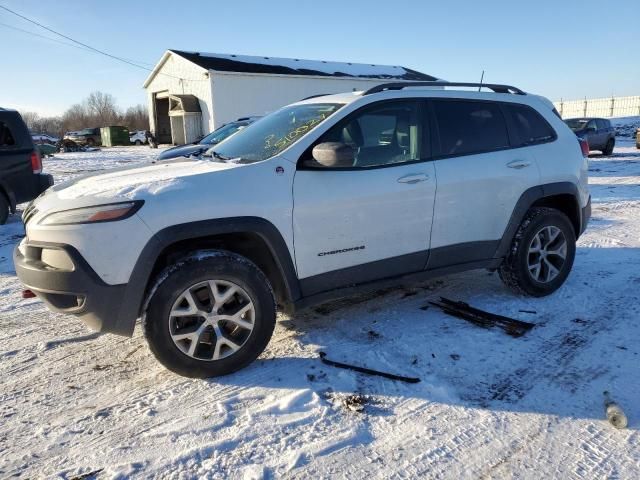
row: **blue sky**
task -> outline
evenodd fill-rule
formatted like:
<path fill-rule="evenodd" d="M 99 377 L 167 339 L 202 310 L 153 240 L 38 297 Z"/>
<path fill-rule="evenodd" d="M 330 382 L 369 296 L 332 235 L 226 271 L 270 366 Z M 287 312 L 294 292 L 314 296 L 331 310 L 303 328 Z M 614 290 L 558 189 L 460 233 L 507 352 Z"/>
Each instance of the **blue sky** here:
<path fill-rule="evenodd" d="M 483 68 L 486 82 L 509 83 L 556 100 L 588 97 L 640 95 L 640 36 L 638 0 L 618 0 L 611 6 L 605 1 L 540 0 L 536 1 L 405 1 L 357 0 L 287 1 L 150 1 L 0 0 L 1 4 L 85 43 L 117 55 L 154 64 L 168 48 L 199 51 L 402 65 L 449 80 L 478 81 Z M 148 72 L 94 54 L 25 34 L 0 25 L 0 42 L 3 51 L 0 63 L 0 105 L 57 115 L 96 89 L 113 94 L 121 107 L 146 102 L 142 84 Z M 53 35 L 0 9 L 0 22 L 48 36 Z"/>

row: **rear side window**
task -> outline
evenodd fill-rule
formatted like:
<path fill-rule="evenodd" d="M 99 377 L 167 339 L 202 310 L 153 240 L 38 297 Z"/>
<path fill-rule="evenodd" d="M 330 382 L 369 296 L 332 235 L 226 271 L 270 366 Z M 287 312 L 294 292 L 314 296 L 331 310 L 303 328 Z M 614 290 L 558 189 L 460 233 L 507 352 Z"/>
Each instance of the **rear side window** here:
<path fill-rule="evenodd" d="M 439 131 L 441 152 L 442 155 L 461 155 L 486 152 L 504 149 L 509 147 L 509 139 L 505 119 L 498 104 L 486 102 L 457 101 L 434 101 L 433 103 Z"/>
<path fill-rule="evenodd" d="M 606 129 L 610 128 L 610 122 L 607 120 L 601 119 L 597 119 L 598 130 L 599 129 Z"/>
<path fill-rule="evenodd" d="M 0 122 L 0 148 L 7 148 L 15 146 L 15 140 L 13 135 L 7 124 L 1 121 Z"/>
<path fill-rule="evenodd" d="M 527 106 L 519 105 L 509 105 L 508 108 L 511 112 L 512 118 L 522 145 L 529 145 L 548 142 L 553 140 L 556 136 L 555 132 L 545 119 L 537 112 L 533 109 Z"/>

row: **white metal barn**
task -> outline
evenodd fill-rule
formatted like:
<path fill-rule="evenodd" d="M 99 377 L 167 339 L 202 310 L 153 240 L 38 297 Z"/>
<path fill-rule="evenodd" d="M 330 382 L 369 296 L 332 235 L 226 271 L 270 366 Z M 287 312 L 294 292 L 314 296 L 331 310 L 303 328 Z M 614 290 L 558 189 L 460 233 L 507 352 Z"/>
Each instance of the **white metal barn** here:
<path fill-rule="evenodd" d="M 229 54 L 215 54 L 167 50 L 144 83 L 147 92 L 151 128 L 160 143 L 188 143 L 228 122 L 243 117 L 263 115 L 285 105 L 313 95 L 363 90 L 384 82 L 395 81 L 433 81 L 437 78 L 411 69 L 395 66 L 233 55 Z"/>

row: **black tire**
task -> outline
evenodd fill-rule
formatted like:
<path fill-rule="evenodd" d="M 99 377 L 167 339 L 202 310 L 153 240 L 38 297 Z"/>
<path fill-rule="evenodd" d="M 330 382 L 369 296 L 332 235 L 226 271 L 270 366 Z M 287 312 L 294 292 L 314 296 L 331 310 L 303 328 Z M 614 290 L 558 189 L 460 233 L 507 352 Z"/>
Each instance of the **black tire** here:
<path fill-rule="evenodd" d="M 551 208 L 538 207 L 530 210 L 522 222 L 515 236 L 509 253 L 498 270 L 499 276 L 506 286 L 518 293 L 538 297 L 546 296 L 554 292 L 564 283 L 570 272 L 574 261 L 576 248 L 576 240 L 574 228 L 567 216 L 558 210 Z M 534 278 L 535 274 L 529 271 L 529 262 L 536 259 L 535 254 L 528 253 L 534 239 L 546 227 L 554 227 L 560 230 L 566 242 L 566 256 L 560 267 L 557 263 L 560 257 L 554 257 L 553 262 L 558 269 L 557 275 L 548 281 L 539 281 Z"/>
<path fill-rule="evenodd" d="M 276 306 L 273 292 L 269 281 L 260 269 L 245 257 L 227 251 L 206 251 L 182 259 L 159 275 L 162 280 L 153 292 L 147 306 L 144 318 L 144 332 L 153 355 L 167 368 L 180 375 L 195 378 L 205 378 L 226 375 L 243 368 L 255 360 L 265 349 L 273 333 L 276 319 Z M 253 328 L 238 350 L 226 357 L 215 360 L 205 360 L 191 357 L 177 346 L 170 333 L 171 323 L 170 314 L 181 296 L 188 288 L 209 280 L 217 280 L 232 283 L 244 290 L 254 305 Z M 217 335 L 209 333 L 209 337 L 200 343 L 202 337 L 198 337 L 198 348 L 211 349 L 217 340 Z M 194 321 L 203 322 L 202 318 L 196 316 Z"/>
<path fill-rule="evenodd" d="M 4 225 L 7 222 L 9 214 L 9 208 L 10 210 L 9 204 L 6 199 L 3 193 L 0 190 L 0 225 Z"/>
<path fill-rule="evenodd" d="M 89 147 L 91 147 L 95 146 L 95 142 L 92 138 L 88 138 L 86 141 L 86 145 Z"/>
<path fill-rule="evenodd" d="M 636 143 L 636 148 L 639 149 L 640 149 L 640 143 Z"/>
<path fill-rule="evenodd" d="M 135 140 L 135 145 L 140 146 L 142 145 L 142 141 L 138 140 Z"/>
<path fill-rule="evenodd" d="M 603 151 L 602 152 L 603 154 L 608 156 L 612 154 L 615 146 L 615 140 L 613 139 L 609 139 Z"/>

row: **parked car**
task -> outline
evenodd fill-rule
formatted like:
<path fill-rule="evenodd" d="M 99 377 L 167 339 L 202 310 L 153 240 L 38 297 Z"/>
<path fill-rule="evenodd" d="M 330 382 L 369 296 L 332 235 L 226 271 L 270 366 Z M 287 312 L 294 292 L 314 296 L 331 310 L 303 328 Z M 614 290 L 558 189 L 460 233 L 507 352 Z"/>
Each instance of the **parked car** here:
<path fill-rule="evenodd" d="M 209 160 L 190 158 L 135 167 L 82 178 L 54 189 L 36 200 L 24 214 L 27 236 L 13 252 L 18 277 L 54 310 L 74 314 L 98 331 L 131 336 L 139 316 L 152 352 L 163 365 L 183 376 L 204 377 L 228 374 L 249 364 L 264 350 L 273 332 L 277 308 L 289 312 L 361 290 L 473 269 L 495 269 L 506 286 L 521 294 L 539 297 L 554 293 L 565 281 L 573 266 L 577 239 L 585 229 L 591 213 L 586 143 L 566 126 L 548 100 L 507 85 L 483 85 L 494 93 L 455 89 L 479 84 L 411 82 L 378 85 L 365 92 L 321 96 L 292 104 L 269 115 L 211 149 Z M 447 86 L 450 90 L 420 89 L 424 86 Z"/>
<path fill-rule="evenodd" d="M 41 133 L 35 134 L 36 133 L 32 134 L 31 135 L 34 142 L 35 143 L 41 143 L 56 144 L 60 139 L 58 138 L 45 133 Z"/>
<path fill-rule="evenodd" d="M 163 160 L 185 156 L 201 154 L 213 146 L 221 142 L 242 129 L 254 122 L 261 117 L 245 117 L 223 125 L 214 131 L 205 136 L 201 139 L 191 144 L 182 145 L 167 149 L 160 153 L 157 159 Z"/>
<path fill-rule="evenodd" d="M 144 130 L 140 131 L 136 131 L 130 132 L 130 136 L 129 139 L 131 143 L 137 145 L 141 145 L 145 143 L 147 143 L 147 138 L 151 135 L 149 131 L 145 131 Z"/>
<path fill-rule="evenodd" d="M 54 155 L 54 154 L 58 152 L 58 148 L 56 144 L 44 143 L 36 143 L 35 145 L 37 149 L 40 154 L 41 158 L 44 158 L 48 156 L 50 157 Z"/>
<path fill-rule="evenodd" d="M 100 128 L 89 128 L 76 132 L 70 132 L 64 136 L 64 140 L 71 140 L 79 145 L 96 146 L 101 145 L 102 141 Z"/>
<path fill-rule="evenodd" d="M 608 119 L 596 118 L 572 118 L 564 121 L 578 137 L 583 138 L 588 142 L 590 150 L 599 150 L 605 155 L 612 155 L 615 145 L 615 130 Z"/>
<path fill-rule="evenodd" d="M 9 213 L 15 213 L 16 205 L 32 200 L 54 183 L 51 175 L 43 174 L 41 157 L 21 116 L 17 111 L 0 108 L 0 225 L 6 223 Z"/>

